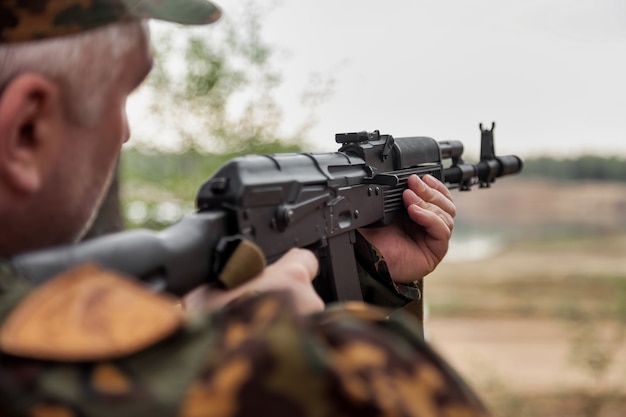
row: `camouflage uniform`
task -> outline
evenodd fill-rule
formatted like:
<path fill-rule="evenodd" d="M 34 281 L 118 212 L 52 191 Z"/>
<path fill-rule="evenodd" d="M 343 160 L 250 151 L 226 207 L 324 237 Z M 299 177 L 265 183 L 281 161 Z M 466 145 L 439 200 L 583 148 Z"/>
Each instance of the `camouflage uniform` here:
<path fill-rule="evenodd" d="M 253 295 L 240 299 L 217 312 L 182 318 L 157 331 L 157 337 L 141 338 L 142 328 L 155 325 L 153 316 L 137 316 L 129 307 L 150 311 L 153 301 L 163 302 L 161 296 L 147 292 L 139 286 L 131 292 L 124 288 L 128 280 L 100 270 L 82 270 L 74 282 L 67 273 L 33 290 L 7 263 L 1 263 L 0 271 L 0 415 L 5 416 L 241 416 L 269 415 L 274 416 L 485 416 L 486 412 L 471 392 L 448 366 L 424 342 L 416 322 L 402 313 L 388 319 L 383 311 L 360 303 L 332 306 L 323 312 L 307 317 L 297 315 L 289 297 L 282 293 Z M 97 306 L 122 295 L 128 307 L 113 311 Z M 89 336 L 95 327 L 102 340 L 85 347 L 81 335 Z M 117 327 L 129 327 L 130 321 L 133 330 L 115 339 Z M 177 307 L 166 302 L 160 304 L 160 311 L 169 309 L 176 316 Z M 75 283 L 80 283 L 84 290 L 75 291 Z"/>
<path fill-rule="evenodd" d="M 218 311 L 189 317 L 166 296 L 153 294 L 127 278 L 91 266 L 72 270 L 34 289 L 6 261 L 0 261 L 0 416 L 68 417 L 73 416 L 289 416 L 483 416 L 488 413 L 459 377 L 424 343 L 418 321 L 402 312 L 389 318 L 387 311 L 359 304 L 332 305 L 322 313 L 304 317 L 296 314 L 291 298 L 281 292 L 246 296 Z M 0 0 L 0 43 L 25 41 L 68 35 L 122 20 L 153 18 L 189 24 L 209 23 L 219 18 L 219 8 L 202 0 Z M 394 285 L 378 252 L 360 237 L 357 246 L 365 294 L 389 294 L 375 303 L 396 306 L 421 297 L 419 286 Z"/>

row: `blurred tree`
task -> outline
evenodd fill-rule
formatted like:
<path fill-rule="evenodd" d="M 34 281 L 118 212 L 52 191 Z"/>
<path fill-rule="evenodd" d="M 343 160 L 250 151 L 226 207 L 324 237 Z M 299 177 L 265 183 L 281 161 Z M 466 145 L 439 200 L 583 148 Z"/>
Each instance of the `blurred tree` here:
<path fill-rule="evenodd" d="M 179 151 L 196 150 L 200 152 L 213 151 L 222 152 L 236 150 L 243 153 L 250 153 L 282 139 L 291 142 L 298 142 L 300 135 L 280 138 L 278 133 L 281 119 L 280 109 L 272 94 L 281 81 L 281 76 L 270 66 L 271 48 L 260 40 L 260 17 L 256 8 L 250 7 L 235 23 L 226 16 L 212 31 L 203 31 L 201 35 L 193 31 L 182 40 L 170 31 L 155 31 L 154 44 L 158 45 L 155 70 L 149 80 L 152 113 L 159 118 L 160 122 L 176 134 Z M 153 148 L 153 143 L 140 140 L 136 144 L 141 148 Z"/>
<path fill-rule="evenodd" d="M 301 97 L 302 106 L 309 110 L 308 117 L 290 133 L 284 133 L 281 107 L 275 98 L 277 89 L 282 83 L 281 74 L 271 65 L 275 50 L 263 41 L 261 34 L 261 22 L 266 11 L 248 0 L 240 7 L 241 12 L 226 14 L 214 28 L 182 31 L 159 25 L 152 26 L 155 60 L 155 67 L 142 92 L 148 101 L 155 132 L 167 132 L 169 149 L 176 145 L 174 154 L 163 153 L 162 145 L 152 135 L 133 137 L 131 149 L 123 152 L 119 175 L 122 195 L 140 195 L 149 202 L 145 221 L 138 217 L 130 226 L 161 227 L 176 219 L 155 220 L 153 207 L 158 200 L 172 200 L 177 205 L 192 207 L 196 189 L 223 163 L 237 154 L 293 152 L 301 150 L 305 135 L 313 125 L 315 109 L 328 97 L 332 88 L 332 80 L 317 76 L 313 85 L 305 89 Z M 117 230 L 124 226 L 118 188 L 113 187 L 107 201 L 113 201 L 104 207 L 95 224 L 98 229 L 90 231 L 90 236 Z M 149 152 L 153 158 L 140 158 L 137 152 Z M 151 167 L 144 166 L 149 159 L 153 162 Z"/>

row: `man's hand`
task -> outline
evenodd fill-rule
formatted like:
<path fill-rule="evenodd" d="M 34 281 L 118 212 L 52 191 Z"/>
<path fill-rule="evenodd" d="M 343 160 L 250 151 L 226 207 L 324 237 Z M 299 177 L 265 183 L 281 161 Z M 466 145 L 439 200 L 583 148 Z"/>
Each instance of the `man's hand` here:
<path fill-rule="evenodd" d="M 433 271 L 446 254 L 454 223 L 453 219 L 456 213 L 456 209 L 450 192 L 445 185 L 434 177 L 427 175 L 421 179 L 416 175 L 412 175 L 408 180 L 408 187 L 403 194 L 403 201 L 407 210 L 407 216 L 396 216 L 393 223 L 387 227 L 364 229 L 359 230 L 370 243 L 380 250 L 385 259 L 388 269 L 393 280 L 400 283 L 412 282 L 423 277 Z"/>
<path fill-rule="evenodd" d="M 277 261 L 269 266 L 258 276 L 246 283 L 230 290 L 222 290 L 203 286 L 189 294 L 185 299 L 185 306 L 187 310 L 192 311 L 207 309 L 212 310 L 219 309 L 229 302 L 241 296 L 252 293 L 282 290 L 291 293 L 299 313 L 305 314 L 323 310 L 324 304 L 312 286 L 312 282 L 316 275 L 319 267 L 318 260 L 310 250 L 295 248 L 289 251 Z"/>

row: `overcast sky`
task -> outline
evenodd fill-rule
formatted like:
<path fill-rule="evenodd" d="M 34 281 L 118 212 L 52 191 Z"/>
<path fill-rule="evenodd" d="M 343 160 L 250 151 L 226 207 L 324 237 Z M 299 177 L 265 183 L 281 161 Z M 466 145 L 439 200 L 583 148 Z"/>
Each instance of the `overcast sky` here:
<path fill-rule="evenodd" d="M 332 0 L 296 0 L 279 2 L 263 22 L 265 39 L 282 53 L 276 57 L 285 80 L 279 95 L 285 107 L 287 122 L 304 118 L 297 96 L 315 72 L 334 79 L 331 97 L 317 110 L 318 122 L 310 136 L 320 151 L 335 150 L 334 134 L 338 132 L 378 129 L 396 136 L 431 136 L 438 140 L 456 139 L 465 142 L 468 157 L 477 152 L 479 137 L 478 123 L 496 122 L 496 152 L 502 154 L 516 153 L 523 157 L 542 154 L 574 155 L 584 153 L 626 155 L 626 1 L 622 0 Z M 216 0 L 226 14 L 235 13 L 240 2 L 233 0 Z M 276 3 L 271 0 L 256 3 Z"/>

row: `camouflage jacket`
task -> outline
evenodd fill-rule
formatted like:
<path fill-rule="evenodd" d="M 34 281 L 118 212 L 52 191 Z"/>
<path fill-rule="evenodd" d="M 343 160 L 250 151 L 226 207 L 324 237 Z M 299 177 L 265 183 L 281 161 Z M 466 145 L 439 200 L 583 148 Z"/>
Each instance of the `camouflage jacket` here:
<path fill-rule="evenodd" d="M 323 312 L 310 316 L 294 315 L 291 299 L 282 293 L 262 294 L 242 298 L 218 311 L 190 317 L 168 300 L 112 273 L 94 268 L 80 268 L 33 289 L 5 263 L 0 263 L 0 416 L 117 416 L 312 416 L 485 416 L 484 408 L 463 382 L 424 341 L 416 321 L 402 313 L 388 319 L 382 311 L 360 303 L 332 306 Z"/>

